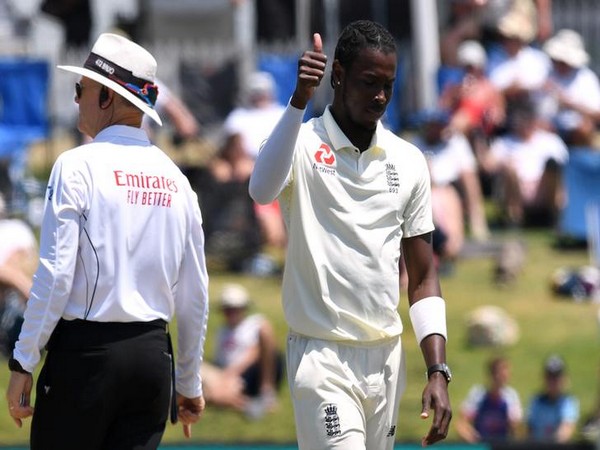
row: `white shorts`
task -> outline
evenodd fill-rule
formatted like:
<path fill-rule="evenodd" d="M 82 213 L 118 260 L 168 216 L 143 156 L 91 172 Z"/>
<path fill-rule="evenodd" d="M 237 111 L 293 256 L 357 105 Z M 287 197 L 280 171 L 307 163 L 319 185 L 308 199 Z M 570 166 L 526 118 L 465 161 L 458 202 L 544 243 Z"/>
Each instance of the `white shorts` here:
<path fill-rule="evenodd" d="M 393 450 L 400 398 L 406 384 L 406 374 L 400 337 L 382 343 L 360 345 L 308 338 L 290 333 L 287 343 L 287 374 L 294 408 L 297 438 L 300 450 L 350 449 L 355 450 Z"/>

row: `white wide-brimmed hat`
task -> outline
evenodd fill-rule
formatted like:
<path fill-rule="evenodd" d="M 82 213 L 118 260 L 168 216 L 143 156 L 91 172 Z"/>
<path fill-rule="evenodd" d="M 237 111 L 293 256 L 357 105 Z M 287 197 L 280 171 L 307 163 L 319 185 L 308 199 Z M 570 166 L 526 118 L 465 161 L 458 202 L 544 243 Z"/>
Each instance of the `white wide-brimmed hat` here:
<path fill-rule="evenodd" d="M 518 39 L 525 43 L 529 43 L 535 38 L 536 30 L 530 19 L 524 14 L 517 12 L 510 12 L 502 17 L 499 21 L 498 26 L 498 30 L 501 35 L 505 37 Z"/>
<path fill-rule="evenodd" d="M 220 296 L 220 304 L 221 308 L 244 308 L 249 305 L 250 299 L 248 292 L 242 285 L 235 283 L 229 283 L 224 286 Z"/>
<path fill-rule="evenodd" d="M 118 34 L 104 33 L 99 36 L 92 49 L 90 54 L 82 67 L 58 65 L 59 69 L 79 74 L 94 80 L 111 89 L 129 101 L 153 119 L 157 124 L 162 125 L 162 121 L 154 108 L 158 91 L 155 81 L 157 65 L 155 58 L 141 46 Z"/>
<path fill-rule="evenodd" d="M 585 49 L 583 39 L 580 34 L 573 30 L 567 29 L 562 29 L 546 42 L 543 48 L 550 58 L 554 60 L 563 62 L 572 67 L 579 68 L 588 64 L 590 58 Z"/>
<path fill-rule="evenodd" d="M 459 45 L 457 52 L 457 57 L 458 63 L 462 66 L 467 66 L 467 65 L 479 68 L 485 68 L 487 61 L 487 55 L 485 49 L 479 42 L 472 40 L 466 40 Z"/>

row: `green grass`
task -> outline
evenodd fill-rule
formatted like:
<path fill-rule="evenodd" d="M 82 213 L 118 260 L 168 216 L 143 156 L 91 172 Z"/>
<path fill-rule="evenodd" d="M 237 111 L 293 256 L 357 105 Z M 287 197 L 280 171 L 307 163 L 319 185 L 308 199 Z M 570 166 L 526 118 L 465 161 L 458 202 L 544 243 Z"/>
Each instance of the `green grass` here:
<path fill-rule="evenodd" d="M 600 341 L 597 317 L 598 304 L 576 303 L 554 297 L 549 288 L 550 276 L 555 269 L 562 266 L 579 266 L 589 262 L 586 251 L 560 251 L 553 248 L 553 235 L 549 232 L 529 231 L 523 236 L 527 246 L 527 265 L 514 285 L 499 290 L 492 282 L 492 260 L 487 258 L 468 259 L 460 261 L 453 276 L 441 280 L 444 295 L 447 300 L 449 336 L 448 349 L 448 360 L 454 372 L 454 379 L 450 385 L 450 393 L 455 415 L 471 384 L 485 380 L 484 366 L 489 357 L 498 353 L 506 354 L 512 362 L 512 384 L 518 391 L 525 407 L 529 398 L 540 386 L 542 360 L 551 352 L 559 352 L 567 361 L 571 383 L 570 390 L 580 399 L 582 415 L 587 415 L 595 407 L 598 396 L 598 370 L 600 362 Z M 283 385 L 280 395 L 280 407 L 276 412 L 257 422 L 251 422 L 234 412 L 208 408 L 201 422 L 193 428 L 193 442 L 262 442 L 285 443 L 295 441 L 293 414 L 287 386 Z M 419 419 L 421 393 L 424 386 L 424 364 L 408 319 L 406 298 L 403 294 L 400 310 L 405 326 L 403 342 L 407 357 L 408 385 L 401 406 L 397 440 L 405 442 L 417 442 L 425 433 L 430 422 Z M 521 337 L 517 344 L 506 349 L 471 348 L 466 345 L 465 317 L 468 312 L 486 303 L 502 307 L 518 321 Z M 223 283 L 233 281 L 243 283 L 252 293 L 255 309 L 266 315 L 273 321 L 282 349 L 285 345 L 286 328 L 279 299 L 280 280 L 275 278 L 260 279 L 211 271 L 210 293 L 213 303 Z M 8 416 L 7 407 L 0 409 L 0 444 L 26 444 L 28 435 L 29 419 L 23 429 L 17 429 Z M 213 306 L 207 342 L 207 357 L 212 354 L 214 332 L 220 320 L 218 309 Z M 163 443 L 184 442 L 180 427 L 168 425 Z M 0 370 L 0 386 L 5 390 L 9 370 Z M 448 440 L 458 441 L 457 433 L 452 429 Z M 498 234 L 498 240 L 506 237 Z"/>

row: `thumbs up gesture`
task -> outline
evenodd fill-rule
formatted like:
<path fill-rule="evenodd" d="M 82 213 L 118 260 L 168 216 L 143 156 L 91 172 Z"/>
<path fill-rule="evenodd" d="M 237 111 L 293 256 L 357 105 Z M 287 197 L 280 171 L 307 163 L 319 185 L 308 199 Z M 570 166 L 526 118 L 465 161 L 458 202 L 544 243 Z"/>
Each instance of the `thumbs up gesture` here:
<path fill-rule="evenodd" d="M 325 73 L 325 69 L 327 61 L 327 57 L 323 52 L 322 38 L 318 32 L 313 35 L 313 49 L 305 51 L 300 58 L 298 64 L 298 76 L 295 90 L 292 97 L 291 102 L 292 106 L 303 110 L 313 95 L 315 90 L 319 85 Z"/>

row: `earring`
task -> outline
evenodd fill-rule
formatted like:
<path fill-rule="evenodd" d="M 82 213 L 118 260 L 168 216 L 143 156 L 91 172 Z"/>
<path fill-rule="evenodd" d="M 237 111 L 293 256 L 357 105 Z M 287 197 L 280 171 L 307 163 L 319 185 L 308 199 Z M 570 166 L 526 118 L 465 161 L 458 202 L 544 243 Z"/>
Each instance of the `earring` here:
<path fill-rule="evenodd" d="M 338 80 L 336 83 L 337 86 L 338 84 L 338 86 L 342 83 Z"/>

